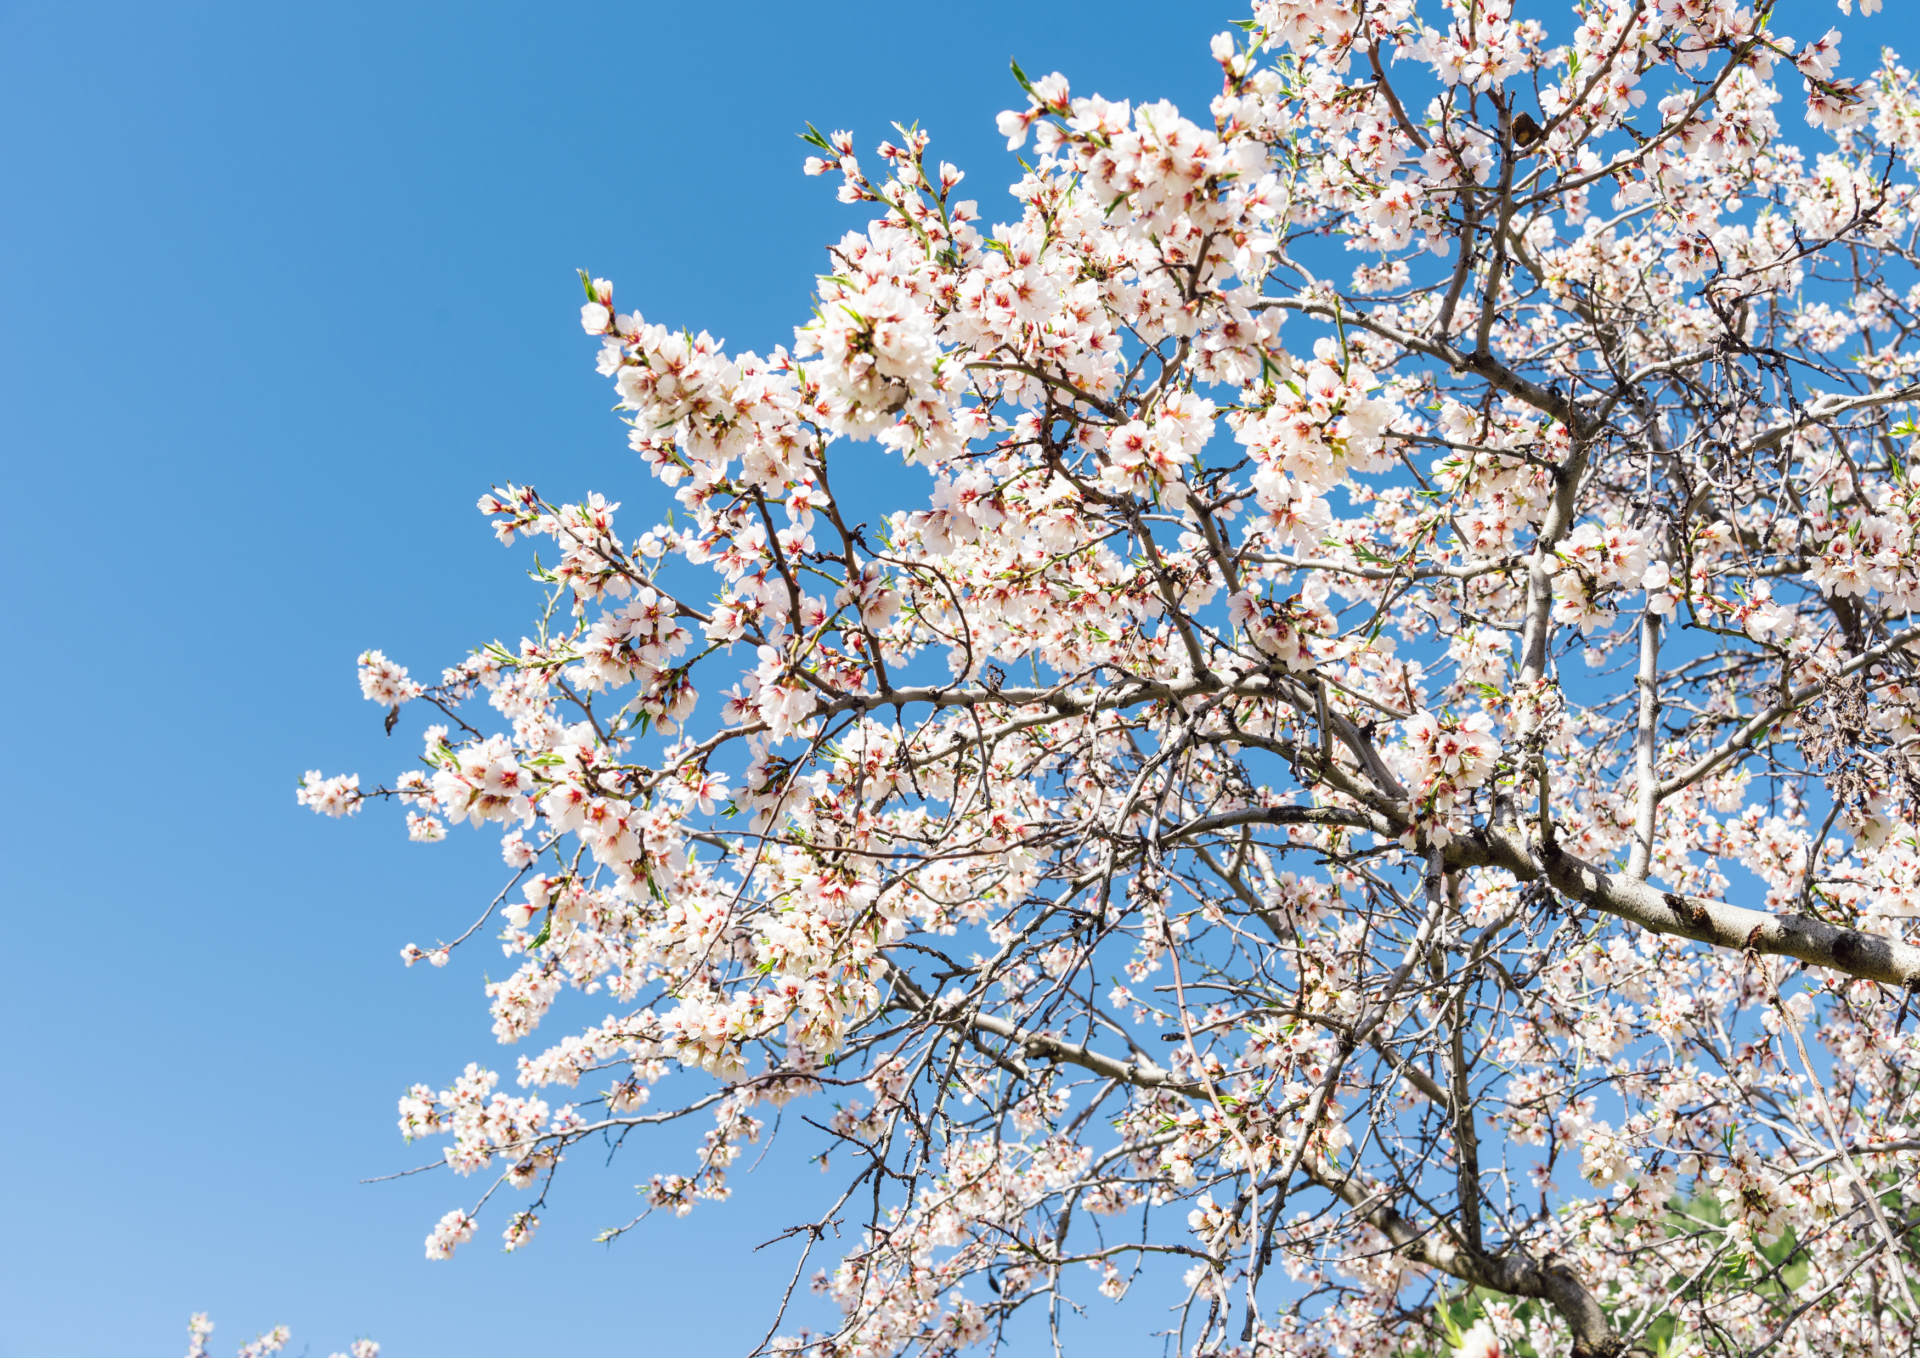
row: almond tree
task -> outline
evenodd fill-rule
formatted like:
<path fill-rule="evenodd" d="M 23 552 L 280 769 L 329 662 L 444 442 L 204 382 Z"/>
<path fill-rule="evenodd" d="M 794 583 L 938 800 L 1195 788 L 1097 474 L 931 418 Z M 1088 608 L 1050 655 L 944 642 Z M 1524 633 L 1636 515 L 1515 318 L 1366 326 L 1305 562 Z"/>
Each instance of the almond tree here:
<path fill-rule="evenodd" d="M 1920 735 L 1920 492 L 1905 470 L 1920 391 L 1913 174 L 1920 90 L 1890 52 L 1867 81 L 1838 79 L 1839 35 L 1788 37 L 1785 6 L 1706 0 L 1583 0 L 1552 29 L 1494 0 L 1267 0 L 1212 46 L 1223 84 L 1205 116 L 1074 95 L 1061 74 L 1030 81 L 1000 130 L 1033 158 L 1006 206 L 984 215 L 914 128 L 862 165 L 848 133 L 815 134 L 807 166 L 873 219 L 831 247 L 810 319 L 764 356 L 616 311 L 610 283 L 589 278 L 583 313 L 645 469 L 612 472 L 629 507 L 497 486 L 479 502 L 502 543 L 541 538 L 544 602 L 518 646 L 486 645 L 428 686 L 375 650 L 359 658 L 367 698 L 436 708 L 421 764 L 380 788 L 309 773 L 300 800 L 333 816 L 395 798 L 421 842 L 459 821 L 501 829 L 510 882 L 464 933 L 403 955 L 439 964 L 495 927 L 519 970 L 486 990 L 521 1093 L 481 1066 L 400 1102 L 407 1137 L 446 1137 L 445 1166 L 475 1180 L 426 1245 L 445 1258 L 490 1214 L 510 1250 L 527 1244 L 576 1142 L 652 1143 L 638 1132 L 695 1117 L 705 1142 L 645 1186 L 649 1212 L 680 1214 L 729 1193 L 728 1171 L 782 1105 L 822 1127 L 826 1185 L 761 1350 L 868 1358 L 990 1341 L 1015 1314 L 1121 1295 L 1145 1271 L 1182 1280 L 1166 1344 L 1190 1353 L 1382 1355 L 1446 1345 L 1490 1355 L 1912 1353 L 1916 1340 L 1916 1135 Z M 567 987 L 604 997 L 604 1022 L 527 1041 Z M 795 1295 L 813 1268 L 839 1321 Z"/>

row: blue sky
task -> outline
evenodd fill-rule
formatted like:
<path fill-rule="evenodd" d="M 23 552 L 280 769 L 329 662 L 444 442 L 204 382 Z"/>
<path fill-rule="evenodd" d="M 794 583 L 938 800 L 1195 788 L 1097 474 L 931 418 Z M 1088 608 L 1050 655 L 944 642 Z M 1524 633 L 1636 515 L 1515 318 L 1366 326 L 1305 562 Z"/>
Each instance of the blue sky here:
<path fill-rule="evenodd" d="M 294 807 L 293 782 L 309 767 L 387 777 L 414 754 L 357 695 L 352 657 L 372 645 L 428 676 L 481 640 L 518 637 L 534 602 L 519 558 L 495 547 L 472 503 L 490 481 L 531 481 L 556 498 L 596 489 L 634 505 L 655 492 L 632 460 L 577 320 L 576 266 L 616 279 L 621 306 L 765 351 L 803 319 L 824 244 L 865 220 L 800 173 L 802 125 L 852 128 L 865 154 L 895 119 L 921 121 L 995 221 L 1016 170 L 991 121 L 1017 98 L 1006 59 L 1116 97 L 1169 97 L 1198 114 L 1216 81 L 1205 39 L 1246 11 L 1235 4 L 1027 3 L 981 11 L 890 5 L 24 3 L 0 6 L 0 431 L 14 520 L 3 538 L 12 775 L 5 781 L 8 875 L 0 1156 L 11 1171 L 0 1239 L 0 1358 L 177 1353 L 189 1310 L 214 1313 L 219 1353 L 280 1320 L 319 1355 L 371 1332 L 392 1356 L 612 1349 L 735 1355 L 758 1340 L 792 1256 L 748 1249 L 808 1213 L 823 1183 L 796 1155 L 774 1155 L 732 1202 L 598 1248 L 591 1234 L 629 1214 L 635 1181 L 692 1163 L 675 1142 L 629 1151 L 607 1169 L 577 1162 L 531 1253 L 500 1257 L 491 1227 L 450 1266 L 421 1259 L 427 1227 L 472 1187 L 440 1176 L 358 1185 L 426 1158 L 394 1133 L 394 1098 L 413 1080 L 445 1084 L 467 1059 L 495 1059 L 476 961 L 403 971 L 396 949 L 461 929 L 498 884 L 491 835 L 409 846 L 393 814 L 327 824 Z"/>
<path fill-rule="evenodd" d="M 631 1212 L 635 1181 L 692 1163 L 677 1142 L 626 1153 L 608 1170 L 578 1162 L 533 1251 L 501 1257 L 491 1227 L 450 1266 L 421 1259 L 426 1229 L 473 1186 L 437 1175 L 370 1187 L 356 1182 L 427 1158 L 396 1135 L 394 1099 L 413 1080 L 445 1084 L 468 1059 L 511 1060 L 490 1038 L 477 955 L 442 971 L 399 966 L 400 945 L 458 932 L 498 886 L 493 836 L 418 847 L 380 810 L 341 826 L 295 808 L 293 783 L 310 766 L 389 777 L 417 752 L 413 736 L 388 743 L 354 683 L 353 656 L 372 645 L 429 676 L 477 642 L 520 635 L 534 604 L 521 558 L 494 545 L 472 503 L 491 480 L 517 479 L 569 499 L 594 488 L 635 505 L 653 490 L 630 456 L 578 320 L 577 266 L 616 279 L 622 304 L 765 351 L 803 321 L 824 245 L 865 220 L 800 171 L 803 123 L 854 129 L 864 154 L 899 120 L 920 119 L 996 220 L 1016 172 L 992 119 L 1018 98 L 1006 60 L 1116 96 L 1169 97 L 1200 112 L 1216 80 L 1205 42 L 1242 8 L 1027 2 L 983 22 L 951 7 L 474 3 L 145 5 L 0 2 L 0 434 L 15 520 L 3 537 L 12 776 L 6 780 L 7 877 L 0 1155 L 12 1169 L 0 1237 L 0 1356 L 177 1354 L 189 1310 L 213 1312 L 218 1353 L 281 1320 L 318 1356 L 371 1332 L 394 1357 L 583 1349 L 741 1354 L 759 1338 L 790 1254 L 748 1251 L 811 1208 L 824 1181 L 778 1152 L 730 1203 L 599 1248 L 591 1234 Z M 1104 37 L 1148 25 L 1149 43 Z"/>

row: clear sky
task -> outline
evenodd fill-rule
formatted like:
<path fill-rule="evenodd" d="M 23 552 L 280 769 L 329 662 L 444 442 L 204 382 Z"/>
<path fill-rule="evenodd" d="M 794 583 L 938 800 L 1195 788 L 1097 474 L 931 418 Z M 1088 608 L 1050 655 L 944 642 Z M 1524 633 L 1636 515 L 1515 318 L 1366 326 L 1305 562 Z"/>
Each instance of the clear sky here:
<path fill-rule="evenodd" d="M 1234 4 L 953 6 L 592 3 L 145 3 L 17 0 L 0 8 L 0 428 L 11 522 L 4 533 L 7 749 L 0 1127 L 0 1356 L 177 1355 L 190 1310 L 213 1313 L 218 1354 L 281 1320 L 318 1356 L 371 1332 L 392 1358 L 583 1350 L 742 1354 L 763 1333 L 785 1250 L 748 1251 L 814 1206 L 822 1178 L 776 1154 L 728 1205 L 656 1223 L 608 1250 L 590 1237 L 636 1208 L 632 1184 L 692 1164 L 677 1140 L 573 1171 L 531 1252 L 501 1257 L 492 1226 L 449 1265 L 422 1260 L 427 1228 L 475 1186 L 439 1175 L 368 1187 L 356 1181 L 423 1161 L 395 1132 L 395 1098 L 416 1079 L 444 1086 L 469 1058 L 512 1064 L 489 1035 L 478 953 L 442 971 L 401 968 L 397 948 L 462 929 L 499 884 L 493 835 L 418 847 L 381 808 L 342 826 L 295 807 L 294 782 L 310 766 L 389 778 L 417 753 L 417 734 L 388 743 L 354 683 L 353 656 L 374 645 L 427 676 L 484 640 L 519 637 L 533 606 L 521 556 L 497 548 L 472 504 L 490 481 L 515 479 L 569 500 L 593 488 L 633 505 L 658 491 L 633 460 L 578 322 L 577 266 L 616 279 L 622 304 L 765 352 L 804 319 L 825 244 L 866 219 L 801 172 L 803 123 L 854 129 L 864 156 L 896 120 L 920 120 L 996 221 L 1017 171 L 992 118 L 1019 100 L 1006 60 L 1118 97 L 1169 97 L 1199 113 L 1217 80 L 1205 39 L 1246 12 Z"/>
<path fill-rule="evenodd" d="M 403 971 L 397 948 L 457 933 L 498 885 L 492 835 L 416 847 L 380 808 L 340 826 L 295 808 L 293 783 L 307 767 L 389 777 L 414 754 L 357 695 L 352 657 L 372 645 L 428 676 L 479 641 L 520 636 L 534 596 L 472 507 L 488 482 L 515 479 L 569 499 L 594 488 L 634 505 L 658 491 L 632 460 L 578 323 L 577 266 L 616 279 L 621 306 L 765 351 L 803 320 L 824 244 L 866 220 L 800 171 L 802 125 L 852 128 L 864 156 L 896 120 L 920 120 L 996 221 L 1015 171 L 992 117 L 1018 100 L 1006 59 L 1115 97 L 1170 98 L 1198 114 L 1216 81 L 1205 39 L 1246 12 L 1237 4 L 1023 1 L 1002 6 L 588 3 L 154 3 L 0 0 L 0 435 L 11 520 L 4 533 L 7 745 L 0 1131 L 0 1358 L 176 1355 L 190 1310 L 213 1312 L 218 1352 L 281 1320 L 318 1356 L 371 1332 L 391 1358 L 582 1351 L 737 1355 L 758 1340 L 791 1255 L 748 1248 L 802 1217 L 823 1183 L 794 1156 L 772 1158 L 730 1204 L 649 1226 L 610 1250 L 590 1238 L 634 1209 L 633 1183 L 692 1163 L 675 1142 L 630 1150 L 606 1169 L 577 1163 L 530 1253 L 501 1257 L 492 1225 L 450 1265 L 422 1260 L 428 1226 L 473 1187 L 438 1175 L 369 1187 L 356 1181 L 425 1160 L 396 1136 L 394 1099 L 413 1080 L 445 1084 L 469 1058 L 512 1064 L 489 1035 L 477 958 Z M 1808 0 L 1802 32 L 1840 16 Z M 1876 38 L 1913 27 L 1883 15 Z"/>

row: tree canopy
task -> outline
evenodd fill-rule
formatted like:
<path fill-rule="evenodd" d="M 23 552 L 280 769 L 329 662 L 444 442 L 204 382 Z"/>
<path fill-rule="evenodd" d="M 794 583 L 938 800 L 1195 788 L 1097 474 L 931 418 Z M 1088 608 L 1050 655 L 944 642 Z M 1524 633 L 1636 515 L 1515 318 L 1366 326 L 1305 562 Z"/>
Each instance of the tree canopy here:
<path fill-rule="evenodd" d="M 1262 0 L 1212 47 L 1222 86 L 1206 111 L 1112 101 L 1025 73 L 999 128 L 1026 157 L 1010 202 L 982 208 L 912 126 L 863 163 L 850 133 L 810 131 L 807 167 L 872 219 L 831 246 L 809 318 L 764 355 L 646 320 L 591 277 L 582 314 L 641 463 L 608 471 L 618 502 L 497 485 L 479 501 L 501 543 L 533 542 L 543 600 L 517 645 L 485 644 L 429 684 L 376 650 L 359 657 L 361 688 L 396 724 L 427 708 L 422 762 L 380 785 L 308 773 L 300 801 L 333 816 L 396 800 L 414 840 L 441 841 L 459 821 L 502 835 L 502 895 L 405 960 L 457 965 L 496 933 L 518 968 L 485 988 L 510 1079 L 481 1062 L 400 1100 L 401 1131 L 444 1147 L 453 1204 L 425 1244 L 443 1259 L 486 1227 L 525 1248 L 576 1144 L 614 1141 L 647 1162 L 646 1214 L 705 1210 L 779 1108 L 829 1169 L 759 1351 L 851 1358 L 951 1351 L 1165 1273 L 1184 1296 L 1143 1350 L 1367 1358 L 1450 1346 L 1474 1357 L 1913 1352 L 1920 945 L 1919 485 L 1906 473 L 1920 373 L 1915 183 L 1920 87 L 1890 52 L 1867 80 L 1838 77 L 1840 35 L 1771 0 L 1586 0 L 1549 21 L 1514 15 L 1507 0 Z M 605 1021 L 559 1033 L 542 1020 L 569 987 L 597 996 Z M 686 1118 L 705 1130 L 691 1158 L 642 1134 Z"/>

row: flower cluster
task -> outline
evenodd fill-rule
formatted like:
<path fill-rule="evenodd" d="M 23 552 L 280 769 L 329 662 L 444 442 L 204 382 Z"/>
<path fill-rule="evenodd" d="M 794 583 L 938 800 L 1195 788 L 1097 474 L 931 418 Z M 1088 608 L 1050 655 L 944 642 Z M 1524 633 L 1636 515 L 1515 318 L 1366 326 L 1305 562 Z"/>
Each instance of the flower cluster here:
<path fill-rule="evenodd" d="M 289 1327 L 280 1325 L 244 1344 L 238 1351 L 241 1358 L 264 1358 L 285 1349 L 291 1338 Z M 190 1342 L 187 1358 L 208 1358 L 208 1341 L 215 1327 L 205 1312 L 191 1315 L 188 1327 Z M 370 1339 L 362 1338 L 351 1342 L 346 1353 L 335 1353 L 330 1358 L 379 1358 L 380 1344 Z"/>

